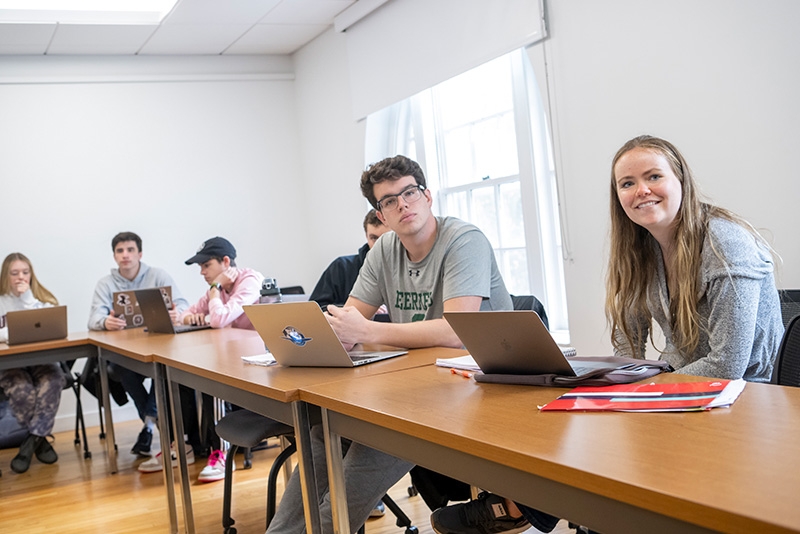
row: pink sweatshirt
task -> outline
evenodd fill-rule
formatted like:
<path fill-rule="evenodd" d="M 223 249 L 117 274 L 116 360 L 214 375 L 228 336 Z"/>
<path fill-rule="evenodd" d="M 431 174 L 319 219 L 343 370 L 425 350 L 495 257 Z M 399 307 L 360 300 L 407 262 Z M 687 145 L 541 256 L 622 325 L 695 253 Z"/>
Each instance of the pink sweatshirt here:
<path fill-rule="evenodd" d="M 264 278 L 262 274 L 252 269 L 244 268 L 237 268 L 238 273 L 230 292 L 221 289 L 219 298 L 209 300 L 207 291 L 198 301 L 183 312 L 180 317 L 180 323 L 189 314 L 201 313 L 208 314 L 211 328 L 223 328 L 228 326 L 245 329 L 255 329 L 244 313 L 243 306 L 259 302 L 261 285 Z"/>

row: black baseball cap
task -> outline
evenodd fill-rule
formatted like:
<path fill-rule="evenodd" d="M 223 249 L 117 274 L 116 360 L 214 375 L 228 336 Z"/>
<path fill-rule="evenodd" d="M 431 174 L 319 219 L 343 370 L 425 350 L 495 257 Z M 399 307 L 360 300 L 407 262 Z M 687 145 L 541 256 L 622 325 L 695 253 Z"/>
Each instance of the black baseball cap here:
<path fill-rule="evenodd" d="M 200 264 L 204 263 L 213 258 L 222 258 L 227 256 L 233 261 L 236 257 L 236 251 L 233 245 L 227 239 L 220 237 L 213 237 L 202 243 L 193 257 L 185 261 L 185 264 L 190 265 L 195 263 Z"/>

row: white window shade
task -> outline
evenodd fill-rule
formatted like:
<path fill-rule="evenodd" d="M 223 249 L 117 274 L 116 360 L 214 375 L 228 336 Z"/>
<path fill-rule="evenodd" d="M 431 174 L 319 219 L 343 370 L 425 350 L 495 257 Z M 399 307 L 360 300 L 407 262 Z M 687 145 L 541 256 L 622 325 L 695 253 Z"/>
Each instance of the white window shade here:
<path fill-rule="evenodd" d="M 347 28 L 346 32 L 354 119 L 359 120 L 370 114 L 515 49 L 537 42 L 547 36 L 543 16 L 542 0 L 390 0 Z"/>

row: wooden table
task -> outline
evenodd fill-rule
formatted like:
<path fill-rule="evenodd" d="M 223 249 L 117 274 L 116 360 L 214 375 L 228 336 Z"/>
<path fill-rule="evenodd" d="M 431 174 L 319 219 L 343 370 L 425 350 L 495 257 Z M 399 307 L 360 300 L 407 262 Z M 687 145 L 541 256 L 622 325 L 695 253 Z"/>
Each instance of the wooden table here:
<path fill-rule="evenodd" d="M 698 413 L 598 413 L 539 412 L 536 407 L 556 398 L 564 389 L 474 383 L 443 368 L 425 367 L 365 378 L 302 387 L 301 400 L 321 407 L 328 443 L 337 444 L 341 435 L 596 530 L 617 533 L 687 533 L 716 531 L 738 533 L 800 532 L 800 471 L 796 467 L 797 444 L 800 440 L 800 389 L 750 383 L 732 408 Z M 341 462 L 329 446 L 332 500 L 340 533 L 347 530 L 347 508 L 341 493 Z M 655 381 L 682 381 L 700 378 L 661 374 Z"/>
<path fill-rule="evenodd" d="M 264 353 L 264 343 L 255 332 L 239 330 L 249 334 L 239 339 L 220 343 L 201 345 L 178 350 L 155 350 L 155 361 L 166 366 L 166 375 L 173 400 L 171 408 L 179 410 L 178 385 L 181 384 L 231 402 L 247 409 L 291 425 L 295 428 L 308 532 L 320 532 L 319 510 L 310 452 L 310 427 L 318 419 L 313 408 L 300 400 L 300 389 L 308 386 L 343 380 L 352 381 L 421 366 L 431 366 L 442 351 L 429 349 L 414 351 L 407 355 L 354 368 L 287 368 L 277 365 L 268 367 L 245 364 L 240 357 Z M 178 443 L 178 457 L 184 459 L 179 463 L 185 521 L 189 532 L 194 530 L 190 488 L 182 445 Z M 173 412 L 174 435 L 183 435 L 182 419 L 179 412 Z"/>

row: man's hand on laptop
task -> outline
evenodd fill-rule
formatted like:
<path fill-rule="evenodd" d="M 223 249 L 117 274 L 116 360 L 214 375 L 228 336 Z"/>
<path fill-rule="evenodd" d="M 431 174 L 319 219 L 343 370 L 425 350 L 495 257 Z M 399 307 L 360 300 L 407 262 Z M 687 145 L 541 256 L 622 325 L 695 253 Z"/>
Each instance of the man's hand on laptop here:
<path fill-rule="evenodd" d="M 195 313 L 193 314 L 189 314 L 184 317 L 184 324 L 191 325 L 203 325 L 207 324 L 206 315 L 202 313 Z"/>
<path fill-rule="evenodd" d="M 104 328 L 107 330 L 121 330 L 126 328 L 126 322 L 124 318 L 116 317 L 113 310 L 111 310 L 108 315 L 105 319 Z"/>
<path fill-rule="evenodd" d="M 328 305 L 327 310 L 326 317 L 347 351 L 351 350 L 356 343 L 363 342 L 368 339 L 368 329 L 371 323 L 361 313 L 357 308 L 350 306 L 340 308 L 334 305 Z"/>
<path fill-rule="evenodd" d="M 173 304 L 169 312 L 170 317 L 173 324 L 180 324 L 180 314 L 174 304 Z"/>

